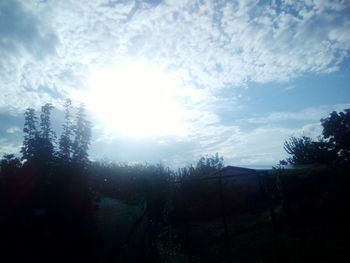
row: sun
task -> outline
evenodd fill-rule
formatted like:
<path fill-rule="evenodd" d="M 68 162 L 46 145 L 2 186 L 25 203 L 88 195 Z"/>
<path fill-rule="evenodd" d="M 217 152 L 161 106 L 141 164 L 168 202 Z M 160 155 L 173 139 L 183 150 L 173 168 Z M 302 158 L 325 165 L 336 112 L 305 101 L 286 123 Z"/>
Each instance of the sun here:
<path fill-rule="evenodd" d="M 92 72 L 88 79 L 89 89 L 84 100 L 87 105 L 103 122 L 106 126 L 114 132 L 126 136 L 139 137 L 154 136 L 181 135 L 184 131 L 182 120 L 184 111 L 179 99 L 179 88 L 180 80 L 170 73 L 166 73 L 156 66 L 133 63 L 129 63 L 119 66 L 96 70 Z"/>

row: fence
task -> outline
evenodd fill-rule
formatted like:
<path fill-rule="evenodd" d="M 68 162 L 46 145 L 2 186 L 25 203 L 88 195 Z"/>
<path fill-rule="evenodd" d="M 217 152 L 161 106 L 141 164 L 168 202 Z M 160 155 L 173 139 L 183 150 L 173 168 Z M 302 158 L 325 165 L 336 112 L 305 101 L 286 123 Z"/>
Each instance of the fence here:
<path fill-rule="evenodd" d="M 217 174 L 210 177 L 193 177 L 164 181 L 158 180 L 145 182 L 144 187 L 139 187 L 142 180 L 124 191 L 131 189 L 143 189 L 143 194 L 138 195 L 145 205 L 122 242 L 115 242 L 115 251 L 119 255 L 112 259 L 118 262 L 279 262 L 308 262 L 317 260 L 319 262 L 334 262 L 335 258 L 349 257 L 347 244 L 350 231 L 348 222 L 349 216 L 347 212 L 350 200 L 348 190 L 350 179 L 348 175 L 349 166 L 330 167 L 276 171 L 272 173 L 266 172 L 257 172 L 240 176 L 234 175 Z"/>
<path fill-rule="evenodd" d="M 255 172 L 241 176 L 233 175 L 223 175 L 215 174 L 209 177 L 191 178 L 183 179 L 171 182 L 153 182 L 147 185 L 146 206 L 143 213 L 134 223 L 124 241 L 120 246 L 126 251 L 134 249 L 133 239 L 137 236 L 138 230 L 142 225 L 146 225 L 146 229 L 148 253 L 149 261 L 167 257 L 183 257 L 182 262 L 194 262 L 198 260 L 202 262 L 213 262 L 220 258 L 222 262 L 233 262 L 235 255 L 235 249 L 236 237 L 255 232 L 260 227 L 269 240 L 263 240 L 274 250 L 269 257 L 277 257 L 276 242 L 276 233 L 274 209 L 277 202 L 276 190 L 272 188 L 277 184 L 271 182 L 271 178 L 267 172 Z"/>

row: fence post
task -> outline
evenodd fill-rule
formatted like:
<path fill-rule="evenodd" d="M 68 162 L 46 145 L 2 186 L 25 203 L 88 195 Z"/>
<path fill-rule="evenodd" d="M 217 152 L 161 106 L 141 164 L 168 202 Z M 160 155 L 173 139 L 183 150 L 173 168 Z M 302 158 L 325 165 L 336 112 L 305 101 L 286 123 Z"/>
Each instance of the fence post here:
<path fill-rule="evenodd" d="M 225 239 L 226 251 L 227 262 L 230 263 L 232 262 L 231 254 L 230 241 L 228 226 L 227 222 L 226 209 L 226 205 L 225 199 L 223 195 L 223 188 L 221 175 L 219 175 L 219 189 L 221 208 L 221 212 L 223 221 L 224 229 L 224 235 Z"/>
<path fill-rule="evenodd" d="M 150 262 L 156 262 L 159 260 L 159 256 L 156 241 L 158 230 L 157 222 L 153 221 L 155 220 L 154 215 L 155 203 L 154 205 L 155 199 L 153 185 L 154 181 L 150 180 L 147 182 L 146 180 L 146 203 L 147 219 L 147 223 L 148 245 L 149 253 L 148 255 Z"/>
<path fill-rule="evenodd" d="M 189 216 L 186 210 L 187 209 L 183 209 L 183 217 L 182 219 L 184 220 L 185 234 L 184 239 L 185 237 L 185 246 L 187 257 L 188 262 L 193 262 L 193 259 L 191 254 L 190 254 L 192 251 L 190 236 Z M 184 181 L 182 181 L 182 186 L 181 188 L 184 193 L 185 193 L 191 190 L 191 184 L 192 183 Z M 186 204 L 186 199 L 183 199 L 181 205 L 183 208 L 186 207 L 187 203 Z M 184 196 L 184 194 L 181 195 Z"/>

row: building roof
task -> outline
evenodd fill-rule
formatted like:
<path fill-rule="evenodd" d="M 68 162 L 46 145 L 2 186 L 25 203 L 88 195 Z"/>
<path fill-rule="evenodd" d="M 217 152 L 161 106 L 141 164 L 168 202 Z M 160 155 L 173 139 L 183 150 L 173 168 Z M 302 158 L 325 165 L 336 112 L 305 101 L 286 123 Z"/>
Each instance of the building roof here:
<path fill-rule="evenodd" d="M 234 166 L 227 166 L 220 170 L 220 175 L 225 176 L 238 175 L 236 176 L 245 175 L 249 175 L 253 174 L 258 173 L 258 171 L 253 169 L 240 167 Z"/>

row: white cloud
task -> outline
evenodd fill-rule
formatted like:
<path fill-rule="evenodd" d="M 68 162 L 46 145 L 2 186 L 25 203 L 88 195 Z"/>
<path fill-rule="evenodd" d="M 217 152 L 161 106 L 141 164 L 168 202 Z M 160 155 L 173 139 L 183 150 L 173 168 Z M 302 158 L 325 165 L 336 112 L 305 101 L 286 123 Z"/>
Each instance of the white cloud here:
<path fill-rule="evenodd" d="M 223 125 L 217 122 L 215 126 L 204 125 L 202 130 L 192 136 L 190 140 L 197 142 L 196 147 L 192 152 L 192 161 L 205 154 L 212 154 L 218 152 L 225 157 L 226 163 L 230 164 L 254 166 L 276 164 L 281 160 L 285 158 L 286 154 L 283 148 L 283 143 L 292 136 L 307 136 L 316 139 L 322 134 L 322 127 L 319 120 L 327 116 L 333 110 L 340 111 L 350 107 L 350 104 L 338 104 L 312 108 L 308 108 L 297 112 L 285 112 L 268 114 L 264 117 L 253 119 L 240 120 L 239 125 L 244 124 L 244 122 L 253 122 L 256 126 L 249 130 L 243 130 L 240 126 L 234 125 Z M 291 127 L 289 123 L 293 120 L 303 121 L 306 123 L 299 122 Z M 286 120 L 285 124 L 278 123 Z"/>
<path fill-rule="evenodd" d="M 14 126 L 9 128 L 5 131 L 8 133 L 16 133 L 21 131 L 21 130 L 18 126 Z"/>
<path fill-rule="evenodd" d="M 315 139 L 321 134 L 322 130 L 321 124 L 311 123 L 303 126 L 290 128 L 279 126 L 260 126 L 248 131 L 242 131 L 238 126 L 224 127 L 217 127 L 214 129 L 207 131 L 206 137 L 201 137 L 197 138 L 201 143 L 192 152 L 192 160 L 194 161 L 204 154 L 213 154 L 217 152 L 221 155 L 225 157 L 226 164 L 249 166 L 265 166 L 278 164 L 279 160 L 284 159 L 287 155 L 283 148 L 283 143 L 292 136 L 308 136 Z"/>
<path fill-rule="evenodd" d="M 153 5 L 147 2 L 131 1 L 114 2 L 104 1 L 33 1 L 28 2 L 10 1 L 1 2 L 0 8 L 7 16 L 1 28 L 2 32 L 0 50 L 2 61 L 0 66 L 1 86 L 13 90 L 17 90 L 34 104 L 34 100 L 25 92 L 41 86 L 67 96 L 72 88 L 83 88 L 86 76 L 91 68 L 100 65 L 119 63 L 129 57 L 139 60 L 145 59 L 180 72 L 185 81 L 207 88 L 217 88 L 231 86 L 245 86 L 248 81 L 266 82 L 273 81 L 284 81 L 307 72 L 318 73 L 335 71 L 347 55 L 350 45 L 348 30 L 350 19 L 346 14 L 349 10 L 349 1 L 283 1 L 281 5 L 256 3 L 258 1 L 163 1 Z M 6 29 L 15 13 L 22 15 L 14 21 L 12 33 Z M 10 97 L 18 97 L 18 92 L 10 91 Z M 9 46 L 13 47 L 9 54 Z"/>
<path fill-rule="evenodd" d="M 0 138 L 0 157 L 4 155 L 5 154 L 13 154 L 17 155 L 18 154 L 20 149 L 20 145 L 18 144 L 12 143 L 5 139 Z"/>
<path fill-rule="evenodd" d="M 299 111 L 293 112 L 291 111 L 287 112 L 273 112 L 268 114 L 264 113 L 264 116 L 254 117 L 246 119 L 247 122 L 257 124 L 270 124 L 277 123 L 283 121 L 289 121 L 293 120 L 300 121 L 316 122 L 323 118 L 327 117 L 331 111 L 342 111 L 347 108 L 350 108 L 350 104 L 325 105 L 323 106 L 303 109 Z"/>
<path fill-rule="evenodd" d="M 267 115 L 250 117 L 247 122 L 260 125 L 251 131 L 243 132 L 239 126 L 223 125 L 217 111 L 219 107 L 225 108 L 227 98 L 212 96 L 219 88 L 246 87 L 250 81 L 257 82 L 286 81 L 306 73 L 327 73 L 336 71 L 348 55 L 350 44 L 349 30 L 350 24 L 350 1 L 309 0 L 305 1 L 283 1 L 279 4 L 254 1 L 216 1 L 166 0 L 153 4 L 149 1 L 89 1 L 47 0 L 15 1 L 5 0 L 0 3 L 0 20 L 0 108 L 11 106 L 20 111 L 29 106 L 39 107 L 43 101 L 53 103 L 77 89 L 84 89 L 89 72 L 100 67 L 121 64 L 126 60 L 147 61 L 178 73 L 189 88 L 182 90 L 188 93 L 187 100 L 183 102 L 188 114 L 186 121 L 189 125 L 186 140 L 192 143 L 186 154 L 190 153 L 195 157 L 201 154 L 219 152 L 236 162 L 273 163 L 281 154 L 281 143 L 290 132 L 315 132 L 318 128 L 312 125 L 330 112 L 330 108 L 306 109 L 296 112 L 273 112 Z M 276 125 L 283 120 L 303 120 L 310 126 L 289 129 Z M 187 159 L 176 152 L 177 160 Z"/>
<path fill-rule="evenodd" d="M 288 91 L 293 90 L 297 87 L 294 85 L 290 85 L 288 86 L 283 90 Z"/>

